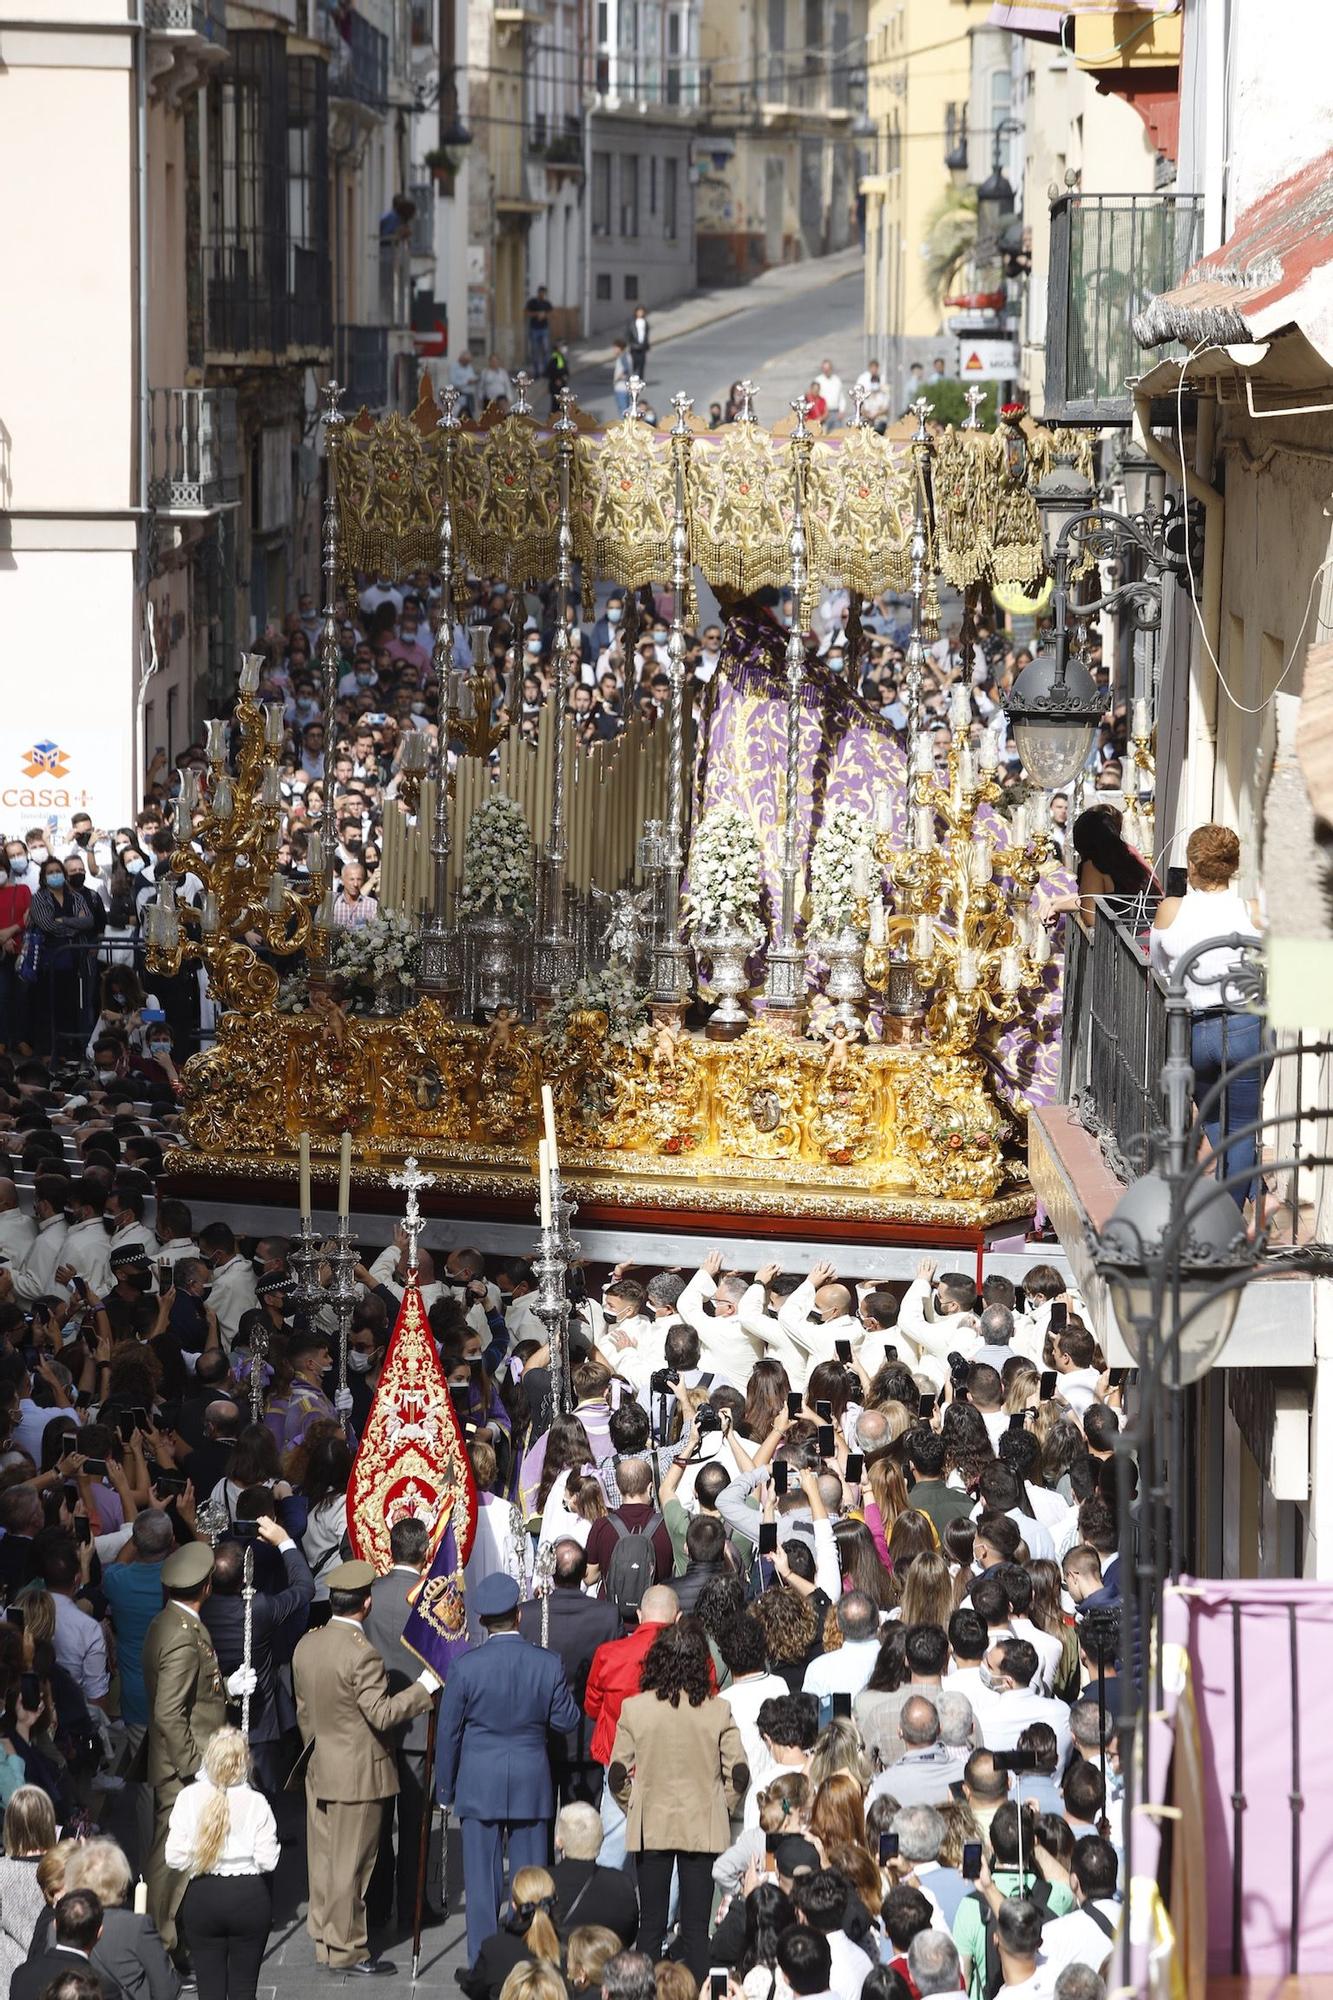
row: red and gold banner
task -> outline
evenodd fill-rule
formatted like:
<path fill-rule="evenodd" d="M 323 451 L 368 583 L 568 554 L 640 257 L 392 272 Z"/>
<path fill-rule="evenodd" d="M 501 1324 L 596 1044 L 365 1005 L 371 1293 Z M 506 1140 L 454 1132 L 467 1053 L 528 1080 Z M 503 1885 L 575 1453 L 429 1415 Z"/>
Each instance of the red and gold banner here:
<path fill-rule="evenodd" d="M 348 1490 L 348 1533 L 355 1555 L 385 1574 L 391 1566 L 389 1535 L 393 1524 L 405 1518 L 419 1518 L 431 1528 L 433 1552 L 450 1524 L 459 1564 L 466 1562 L 475 1534 L 478 1502 L 473 1474 L 417 1284 L 413 1281 L 406 1287 L 358 1450 Z"/>

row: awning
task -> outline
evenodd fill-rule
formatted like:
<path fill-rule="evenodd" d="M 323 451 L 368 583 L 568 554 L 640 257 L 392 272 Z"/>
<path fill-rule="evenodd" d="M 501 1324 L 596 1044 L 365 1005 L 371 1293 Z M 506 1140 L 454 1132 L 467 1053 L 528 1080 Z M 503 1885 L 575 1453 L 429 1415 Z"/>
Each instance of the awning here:
<path fill-rule="evenodd" d="M 1055 41 L 1063 40 L 1063 19 L 1073 15 L 1123 15 L 1127 12 L 1154 16 L 1174 14 L 1179 11 L 1180 0 L 1138 0 L 1128 9 L 1125 0 L 994 0 L 987 22 L 988 27 L 1002 28 L 1021 35 L 1041 37 Z"/>
<path fill-rule="evenodd" d="M 1276 186 L 1242 214 L 1228 242 L 1199 261 L 1179 285 L 1158 296 L 1132 323 L 1135 337 L 1145 347 L 1176 341 L 1194 347 L 1262 343 L 1288 327 L 1298 327 L 1328 366 L 1333 368 L 1333 153 L 1331 149 Z"/>

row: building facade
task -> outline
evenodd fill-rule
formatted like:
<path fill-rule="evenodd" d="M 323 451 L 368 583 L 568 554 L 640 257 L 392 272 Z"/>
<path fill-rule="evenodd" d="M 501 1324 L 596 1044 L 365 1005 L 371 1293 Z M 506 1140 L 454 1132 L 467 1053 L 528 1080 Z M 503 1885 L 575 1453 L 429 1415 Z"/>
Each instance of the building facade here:
<path fill-rule="evenodd" d="M 865 141 L 867 0 L 743 0 L 743 5 L 705 10 L 700 26 L 703 81 L 699 139 L 695 149 L 699 283 L 707 285 L 741 283 L 772 266 L 846 249 L 858 231 L 858 181 L 869 157 Z"/>

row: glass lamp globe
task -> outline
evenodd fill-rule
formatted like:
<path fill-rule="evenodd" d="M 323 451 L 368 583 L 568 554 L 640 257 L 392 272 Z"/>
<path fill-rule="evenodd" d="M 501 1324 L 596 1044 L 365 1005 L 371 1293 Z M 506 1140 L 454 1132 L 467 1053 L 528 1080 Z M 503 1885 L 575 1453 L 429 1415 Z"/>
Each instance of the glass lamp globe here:
<path fill-rule="evenodd" d="M 1032 783 L 1040 790 L 1057 790 L 1071 783 L 1087 759 L 1106 700 L 1087 669 L 1077 660 L 1066 660 L 1063 675 L 1054 656 L 1042 654 L 1033 660 L 1017 678 L 1005 704 L 1022 763 Z"/>
<path fill-rule="evenodd" d="M 1096 1253 L 1097 1268 L 1106 1281 L 1120 1332 L 1136 1363 L 1145 1361 L 1140 1349 L 1142 1328 L 1160 1315 L 1156 1368 L 1161 1383 L 1182 1387 L 1201 1380 L 1215 1364 L 1224 1347 L 1238 1311 L 1244 1276 L 1253 1268 L 1256 1252 L 1248 1240 L 1240 1210 L 1226 1193 L 1206 1180 L 1188 1190 L 1179 1219 L 1173 1223 L 1170 1187 L 1161 1172 L 1152 1171 L 1129 1186 L 1101 1232 Z"/>

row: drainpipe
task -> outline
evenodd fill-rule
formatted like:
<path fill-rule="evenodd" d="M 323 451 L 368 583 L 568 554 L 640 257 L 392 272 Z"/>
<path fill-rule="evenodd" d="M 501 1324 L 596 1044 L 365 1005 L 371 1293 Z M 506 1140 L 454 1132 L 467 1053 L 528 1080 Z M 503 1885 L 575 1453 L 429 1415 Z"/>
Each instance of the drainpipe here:
<path fill-rule="evenodd" d="M 140 614 L 135 621 L 140 633 L 140 651 L 137 661 L 136 724 L 132 763 L 132 793 L 135 810 L 142 806 L 146 774 L 143 723 L 147 682 L 157 667 L 155 647 L 143 657 L 151 619 L 148 589 L 152 522 L 149 513 L 149 430 L 150 396 L 148 342 L 148 300 L 147 83 L 148 60 L 146 0 L 138 0 L 134 20 L 135 80 L 137 133 L 136 182 L 137 283 L 137 378 L 138 479 L 135 592 L 140 601 Z"/>
<path fill-rule="evenodd" d="M 1220 687 L 1214 663 L 1221 658 L 1222 588 L 1225 511 L 1224 496 L 1203 476 L 1212 463 L 1218 406 L 1211 397 L 1199 398 L 1194 470 L 1185 467 L 1184 484 L 1187 497 L 1200 503 L 1205 511 L 1204 561 L 1199 596 L 1199 609 L 1207 644 L 1191 648 L 1193 661 L 1190 748 L 1184 825 L 1194 827 L 1212 819 L 1215 788 Z M 1133 392 L 1133 437 L 1150 458 L 1179 483 L 1183 463 L 1179 449 L 1165 445 L 1152 433 L 1149 422 L 1150 397 L 1136 385 Z M 1159 843 L 1168 832 L 1159 828 Z"/>

